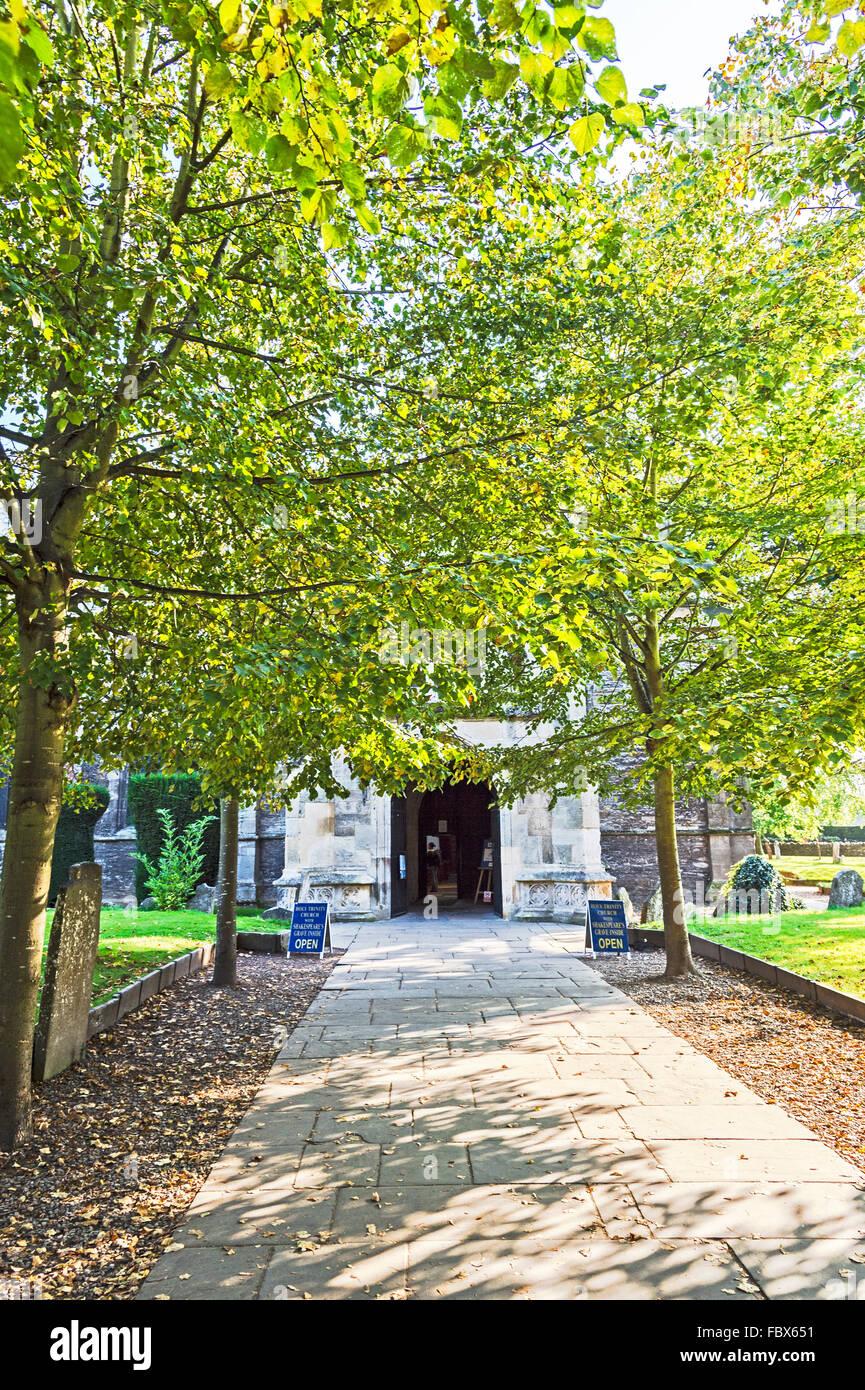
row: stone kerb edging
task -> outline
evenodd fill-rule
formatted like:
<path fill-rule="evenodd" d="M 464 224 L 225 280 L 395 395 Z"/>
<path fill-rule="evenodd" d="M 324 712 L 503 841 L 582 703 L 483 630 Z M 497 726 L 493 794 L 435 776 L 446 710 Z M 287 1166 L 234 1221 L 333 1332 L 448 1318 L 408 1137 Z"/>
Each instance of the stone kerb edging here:
<path fill-rule="evenodd" d="M 215 943 L 210 942 L 169 962 L 129 985 L 104 1003 L 93 1007 L 89 1012 L 87 1039 L 111 1027 L 150 998 L 161 992 L 178 980 L 194 974 L 213 963 Z M 271 933 L 237 932 L 237 950 L 283 955 L 287 950 L 289 933 L 276 931 Z"/>
<path fill-rule="evenodd" d="M 88 1040 L 97 1034 L 115 1025 L 119 1020 L 135 1010 L 148 999 L 163 991 L 176 981 L 198 972 L 213 963 L 215 943 L 208 943 L 169 962 L 130 984 L 104 1003 L 95 1006 L 89 1010 L 87 1036 Z"/>
<path fill-rule="evenodd" d="M 692 953 L 713 960 L 729 968 L 753 975 L 771 984 L 811 1000 L 833 1011 L 856 1020 L 865 1022 L 865 1000 L 819 983 L 767 961 L 689 932 Z M 631 944 L 639 949 L 641 946 L 659 948 L 663 946 L 664 933 L 661 929 L 634 927 L 629 932 Z"/>

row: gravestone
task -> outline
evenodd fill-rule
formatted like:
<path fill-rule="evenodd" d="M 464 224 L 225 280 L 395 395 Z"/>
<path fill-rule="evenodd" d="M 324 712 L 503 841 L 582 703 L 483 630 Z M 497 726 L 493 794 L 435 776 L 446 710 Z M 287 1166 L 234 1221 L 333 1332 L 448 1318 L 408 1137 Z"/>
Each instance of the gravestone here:
<path fill-rule="evenodd" d="M 834 875 L 831 886 L 828 904 L 829 908 L 852 907 L 862 906 L 863 898 L 863 878 L 856 870 L 848 868 L 840 871 Z"/>
<path fill-rule="evenodd" d="M 840 842 L 832 842 L 832 859 L 833 863 L 841 863 L 841 846 Z"/>
<path fill-rule="evenodd" d="M 624 904 L 626 924 L 630 926 L 633 922 L 635 918 L 635 911 L 629 893 L 625 887 L 619 887 L 616 895 L 620 901 Z"/>
<path fill-rule="evenodd" d="M 725 879 L 713 879 L 710 883 L 709 887 L 705 892 L 704 901 L 707 905 L 717 902 L 720 897 L 726 881 Z"/>
<path fill-rule="evenodd" d="M 217 886 L 200 883 L 186 905 L 186 910 L 195 910 L 210 913 L 216 912 Z"/>
<path fill-rule="evenodd" d="M 34 1049 L 33 1075 L 36 1081 L 48 1080 L 80 1058 L 85 1047 L 99 935 L 102 883 L 102 868 L 97 863 L 81 863 L 70 866 L 68 883 L 59 891 L 51 927 Z"/>
<path fill-rule="evenodd" d="M 640 916 L 640 922 L 644 924 L 648 922 L 663 920 L 663 910 L 661 886 L 659 881 L 650 895 L 643 903 Z"/>

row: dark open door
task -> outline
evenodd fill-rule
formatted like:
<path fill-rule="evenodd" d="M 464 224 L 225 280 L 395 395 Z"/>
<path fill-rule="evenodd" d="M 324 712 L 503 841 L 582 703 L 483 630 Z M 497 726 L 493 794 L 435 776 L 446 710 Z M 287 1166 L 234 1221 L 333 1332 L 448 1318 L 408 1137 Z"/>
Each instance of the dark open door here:
<path fill-rule="evenodd" d="M 493 903 L 494 910 L 499 916 L 503 916 L 503 898 L 501 864 L 501 838 L 500 813 L 498 804 L 494 804 L 490 810 L 491 833 L 493 844 L 493 873 L 492 877 Z"/>
<path fill-rule="evenodd" d="M 391 859 L 390 864 L 391 916 L 395 917 L 406 913 L 408 902 L 407 867 L 406 851 L 407 841 L 406 799 L 402 796 L 391 796 Z"/>

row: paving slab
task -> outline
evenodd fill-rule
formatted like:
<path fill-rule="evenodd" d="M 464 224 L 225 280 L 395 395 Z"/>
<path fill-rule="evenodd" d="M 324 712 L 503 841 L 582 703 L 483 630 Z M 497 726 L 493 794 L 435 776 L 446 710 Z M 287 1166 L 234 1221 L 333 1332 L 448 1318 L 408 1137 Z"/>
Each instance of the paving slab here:
<path fill-rule="evenodd" d="M 536 1243 L 528 1250 L 524 1242 L 513 1252 L 500 1240 L 465 1239 L 457 1244 L 445 1244 L 439 1236 L 421 1237 L 408 1246 L 408 1288 L 410 1296 L 424 1298 L 584 1301 L 607 1300 L 695 1300 L 754 1301 L 761 1296 L 755 1286 L 747 1284 L 734 1255 L 724 1245 L 710 1246 L 684 1243 L 676 1247 L 646 1239 L 634 1244 L 617 1241 L 577 1241 L 564 1250 L 549 1252 Z"/>
<path fill-rule="evenodd" d="M 810 1238 L 805 1240 L 736 1239 L 730 1242 L 731 1247 L 767 1298 L 780 1300 L 865 1301 L 865 1243 L 850 1240 Z"/>
<path fill-rule="evenodd" d="M 296 1301 L 307 1299 L 375 1301 L 381 1299 L 402 1299 L 406 1297 L 407 1246 L 385 1242 L 377 1243 L 374 1236 L 369 1235 L 340 1243 L 303 1242 L 303 1248 L 274 1250 L 258 1295 L 261 1300 Z"/>
<path fill-rule="evenodd" d="M 646 1105 L 620 1108 L 619 1116 L 635 1136 L 644 1140 L 692 1138 L 717 1139 L 813 1139 L 813 1133 L 776 1106 L 762 1104 L 718 1105 L 698 1103 L 689 1106 L 677 1105 Z"/>
<path fill-rule="evenodd" d="M 651 1185 L 634 1182 L 628 1189 L 646 1225 L 663 1238 L 714 1238 L 771 1236 L 780 1240 L 808 1235 L 812 1239 L 835 1239 L 865 1240 L 865 1190 L 853 1184 L 764 1182 L 759 1184 L 681 1182 Z"/>
<path fill-rule="evenodd" d="M 181 1299 L 185 1301 L 251 1301 L 258 1298 L 265 1271 L 272 1257 L 272 1248 L 260 1245 L 246 1246 L 231 1250 L 200 1245 L 186 1246 L 177 1251 L 169 1249 L 162 1257 L 136 1297 L 142 1301 Z"/>
<path fill-rule="evenodd" d="M 815 1138 L 788 1140 L 737 1139 L 733 1140 L 652 1140 L 651 1150 L 672 1181 L 725 1179 L 731 1181 L 773 1180 L 779 1182 L 823 1182 L 827 1181 L 854 1182 L 863 1175 Z"/>
<path fill-rule="evenodd" d="M 511 925 L 486 914 L 469 919 L 364 924 L 291 1037 L 142 1289 L 142 1299 L 298 1301 L 427 1298 L 534 1300 L 736 1300 L 858 1297 L 865 1281 L 865 1176 L 777 1106 L 768 1103 L 663 1026 L 579 959 L 584 929 L 549 923 Z"/>

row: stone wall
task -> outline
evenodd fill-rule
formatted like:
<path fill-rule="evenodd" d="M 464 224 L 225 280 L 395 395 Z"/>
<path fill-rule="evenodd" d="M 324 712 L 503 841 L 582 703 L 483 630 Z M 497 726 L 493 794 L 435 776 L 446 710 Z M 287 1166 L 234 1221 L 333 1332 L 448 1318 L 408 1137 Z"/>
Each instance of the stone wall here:
<path fill-rule="evenodd" d="M 782 855 L 799 857 L 816 858 L 820 857 L 829 862 L 832 856 L 832 842 L 800 842 L 782 841 L 781 846 Z M 865 857 L 865 843 L 858 841 L 840 841 L 842 857 Z"/>
<path fill-rule="evenodd" d="M 755 850 L 750 808 L 735 810 L 724 797 L 710 799 L 693 797 L 676 802 L 677 835 L 683 886 L 688 898 L 699 902 L 713 880 L 726 877 L 732 865 Z M 601 854 L 605 867 L 614 878 L 616 887 L 624 887 L 637 907 L 649 896 L 659 877 L 654 835 L 654 807 L 644 805 L 633 809 L 624 807 L 621 797 L 609 795 L 599 798 Z M 624 789 L 635 774 L 639 762 L 635 759 L 621 759 L 618 765 L 619 780 Z"/>

